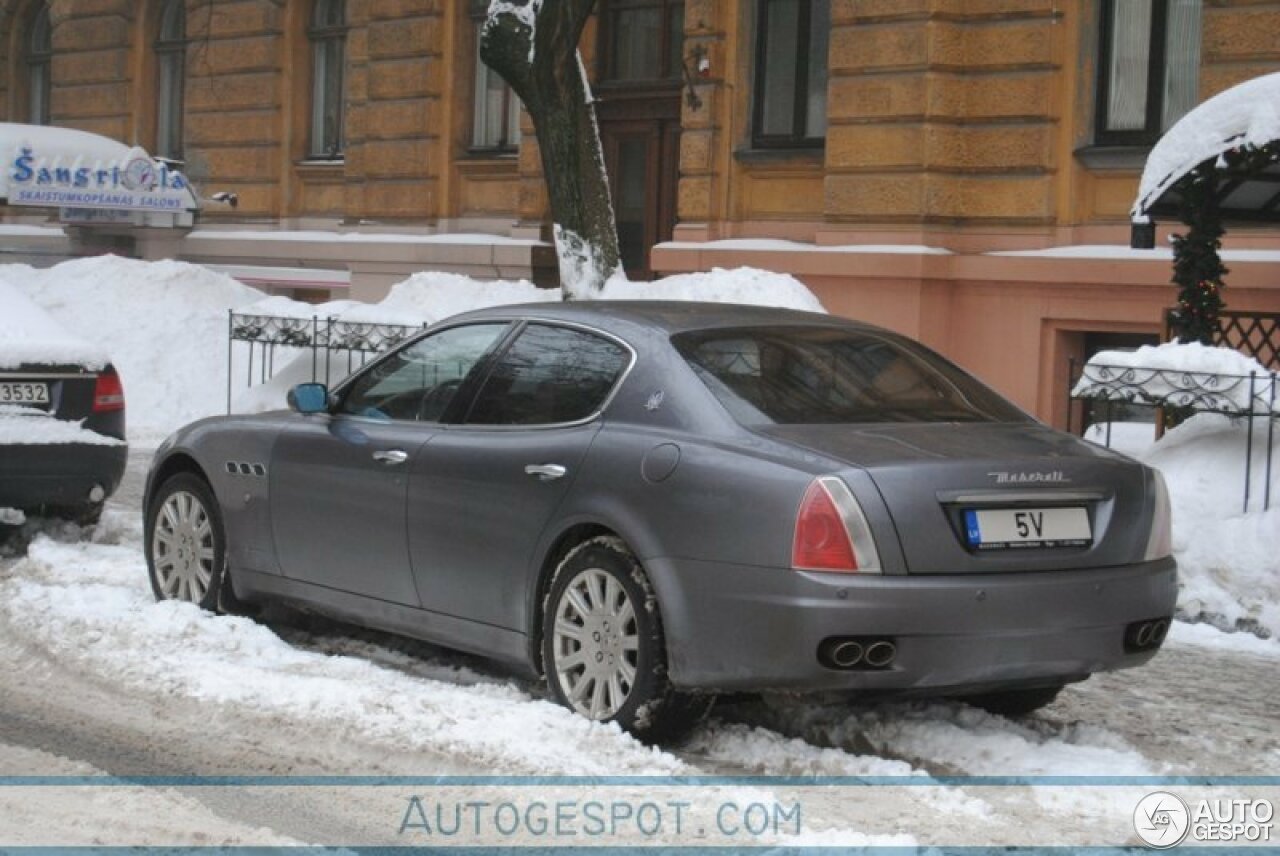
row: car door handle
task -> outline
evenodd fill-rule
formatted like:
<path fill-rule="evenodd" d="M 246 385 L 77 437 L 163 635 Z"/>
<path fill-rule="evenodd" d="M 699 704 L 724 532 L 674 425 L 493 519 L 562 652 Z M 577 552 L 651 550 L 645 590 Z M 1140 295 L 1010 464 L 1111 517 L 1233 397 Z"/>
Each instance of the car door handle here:
<path fill-rule="evenodd" d="M 374 452 L 372 456 L 374 460 L 387 466 L 402 464 L 408 459 L 408 452 L 396 449 L 391 450 Z"/>
<path fill-rule="evenodd" d="M 567 470 L 564 466 L 556 464 L 546 464 L 536 465 L 532 464 L 525 467 L 525 474 L 534 476 L 543 481 L 548 481 L 561 478 L 566 475 Z"/>

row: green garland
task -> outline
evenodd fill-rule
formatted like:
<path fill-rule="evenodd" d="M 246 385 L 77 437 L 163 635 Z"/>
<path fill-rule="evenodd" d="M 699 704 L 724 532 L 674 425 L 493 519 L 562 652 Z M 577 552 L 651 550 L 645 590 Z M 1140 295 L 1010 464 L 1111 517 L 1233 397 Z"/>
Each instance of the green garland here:
<path fill-rule="evenodd" d="M 1218 189 L 1222 182 L 1249 177 L 1280 161 L 1280 139 L 1259 147 L 1245 146 L 1227 151 L 1220 157 L 1203 162 L 1176 184 L 1181 201 L 1180 218 L 1189 228 L 1185 235 L 1173 235 L 1174 273 L 1172 280 L 1179 288 L 1178 302 L 1172 316 L 1172 331 L 1177 341 L 1213 344 L 1219 330 L 1218 317 L 1225 304 L 1222 297 L 1227 271 L 1220 258 L 1221 238 L 1224 233 Z"/>

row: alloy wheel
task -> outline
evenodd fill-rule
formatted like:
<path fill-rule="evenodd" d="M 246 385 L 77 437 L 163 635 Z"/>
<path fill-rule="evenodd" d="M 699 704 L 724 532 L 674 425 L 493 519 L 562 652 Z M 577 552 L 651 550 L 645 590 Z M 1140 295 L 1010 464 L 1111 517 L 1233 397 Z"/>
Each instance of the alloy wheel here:
<path fill-rule="evenodd" d="M 215 538 L 212 520 L 200 499 L 191 493 L 179 490 L 167 497 L 160 508 L 155 521 L 152 556 L 158 586 L 165 598 L 200 603 L 204 600 L 213 577 L 215 556 Z"/>
<path fill-rule="evenodd" d="M 587 568 L 576 575 L 564 590 L 556 606 L 552 650 L 553 666 L 569 704 L 579 713 L 595 720 L 608 720 L 622 708 L 635 685 L 640 641 L 634 606 L 627 592 L 614 576 L 599 568 Z"/>

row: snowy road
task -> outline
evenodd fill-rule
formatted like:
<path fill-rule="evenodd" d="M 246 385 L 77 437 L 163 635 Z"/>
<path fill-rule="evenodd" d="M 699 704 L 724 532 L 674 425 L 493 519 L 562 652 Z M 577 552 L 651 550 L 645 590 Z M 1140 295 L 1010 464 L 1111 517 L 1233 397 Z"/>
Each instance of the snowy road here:
<path fill-rule="evenodd" d="M 438 776 L 826 775 L 830 776 L 1265 775 L 1280 771 L 1279 716 L 1273 705 L 1280 672 L 1280 643 L 1179 624 L 1163 652 L 1147 668 L 1101 676 L 1071 688 L 1041 714 L 1017 723 L 950 702 L 854 706 L 807 700 L 745 700 L 721 706 L 685 745 L 665 752 L 645 747 L 613 728 L 589 724 L 545 700 L 540 687 L 512 678 L 485 661 L 344 625 L 281 614 L 259 622 L 206 615 L 190 605 L 152 602 L 141 552 L 141 477 L 150 453 L 134 452 L 126 483 L 95 530 L 33 522 L 0 559 L 0 775 Z M 200 843 L 370 842 L 423 844 L 396 837 L 403 804 L 378 793 L 334 795 L 322 789 L 285 790 L 266 800 L 243 788 L 173 788 L 139 794 L 119 788 L 89 805 L 75 803 L 77 823 L 59 830 L 57 843 L 154 839 L 201 829 Z M 826 820 L 805 830 L 810 843 L 948 843 L 980 827 L 982 844 L 1024 843 L 1031 827 L 1052 843 L 1088 843 L 1106 796 L 1087 792 L 1056 799 L 1028 798 L 999 789 L 963 786 L 947 788 L 866 788 L 854 804 L 834 804 L 835 797 L 809 792 L 807 816 Z M 47 795 L 38 806 L 22 793 L 0 788 L 0 843 L 49 843 L 40 819 L 60 795 Z"/>

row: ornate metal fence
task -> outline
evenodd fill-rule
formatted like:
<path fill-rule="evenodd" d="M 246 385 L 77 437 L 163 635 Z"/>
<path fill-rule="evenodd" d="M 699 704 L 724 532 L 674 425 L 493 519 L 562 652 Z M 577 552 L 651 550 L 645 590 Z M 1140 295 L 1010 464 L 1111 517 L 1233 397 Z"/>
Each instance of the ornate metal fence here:
<path fill-rule="evenodd" d="M 1270 507 L 1276 423 L 1280 420 L 1280 374 L 1274 372 L 1239 375 L 1171 369 L 1087 363 L 1077 368 L 1074 359 L 1070 364 L 1070 399 L 1100 401 L 1104 404 L 1105 445 L 1111 446 L 1111 408 L 1114 403 L 1131 403 L 1188 410 L 1197 413 L 1216 413 L 1247 421 L 1243 494 L 1243 511 L 1248 512 L 1251 497 L 1255 426 L 1257 419 L 1265 420 L 1266 428 L 1263 504 L 1264 511 Z M 1072 430 L 1071 409 L 1068 405 L 1068 431 Z"/>
<path fill-rule="evenodd" d="M 426 327 L 386 323 L 356 322 L 316 316 L 308 318 L 228 312 L 228 335 L 227 412 L 231 411 L 235 369 L 234 342 L 247 343 L 245 374 L 247 388 L 268 380 L 275 374 L 277 352 L 282 349 L 291 354 L 311 351 L 311 380 L 328 379 L 336 365 L 345 358 L 348 373 L 363 365 L 371 356 L 394 346 Z"/>

